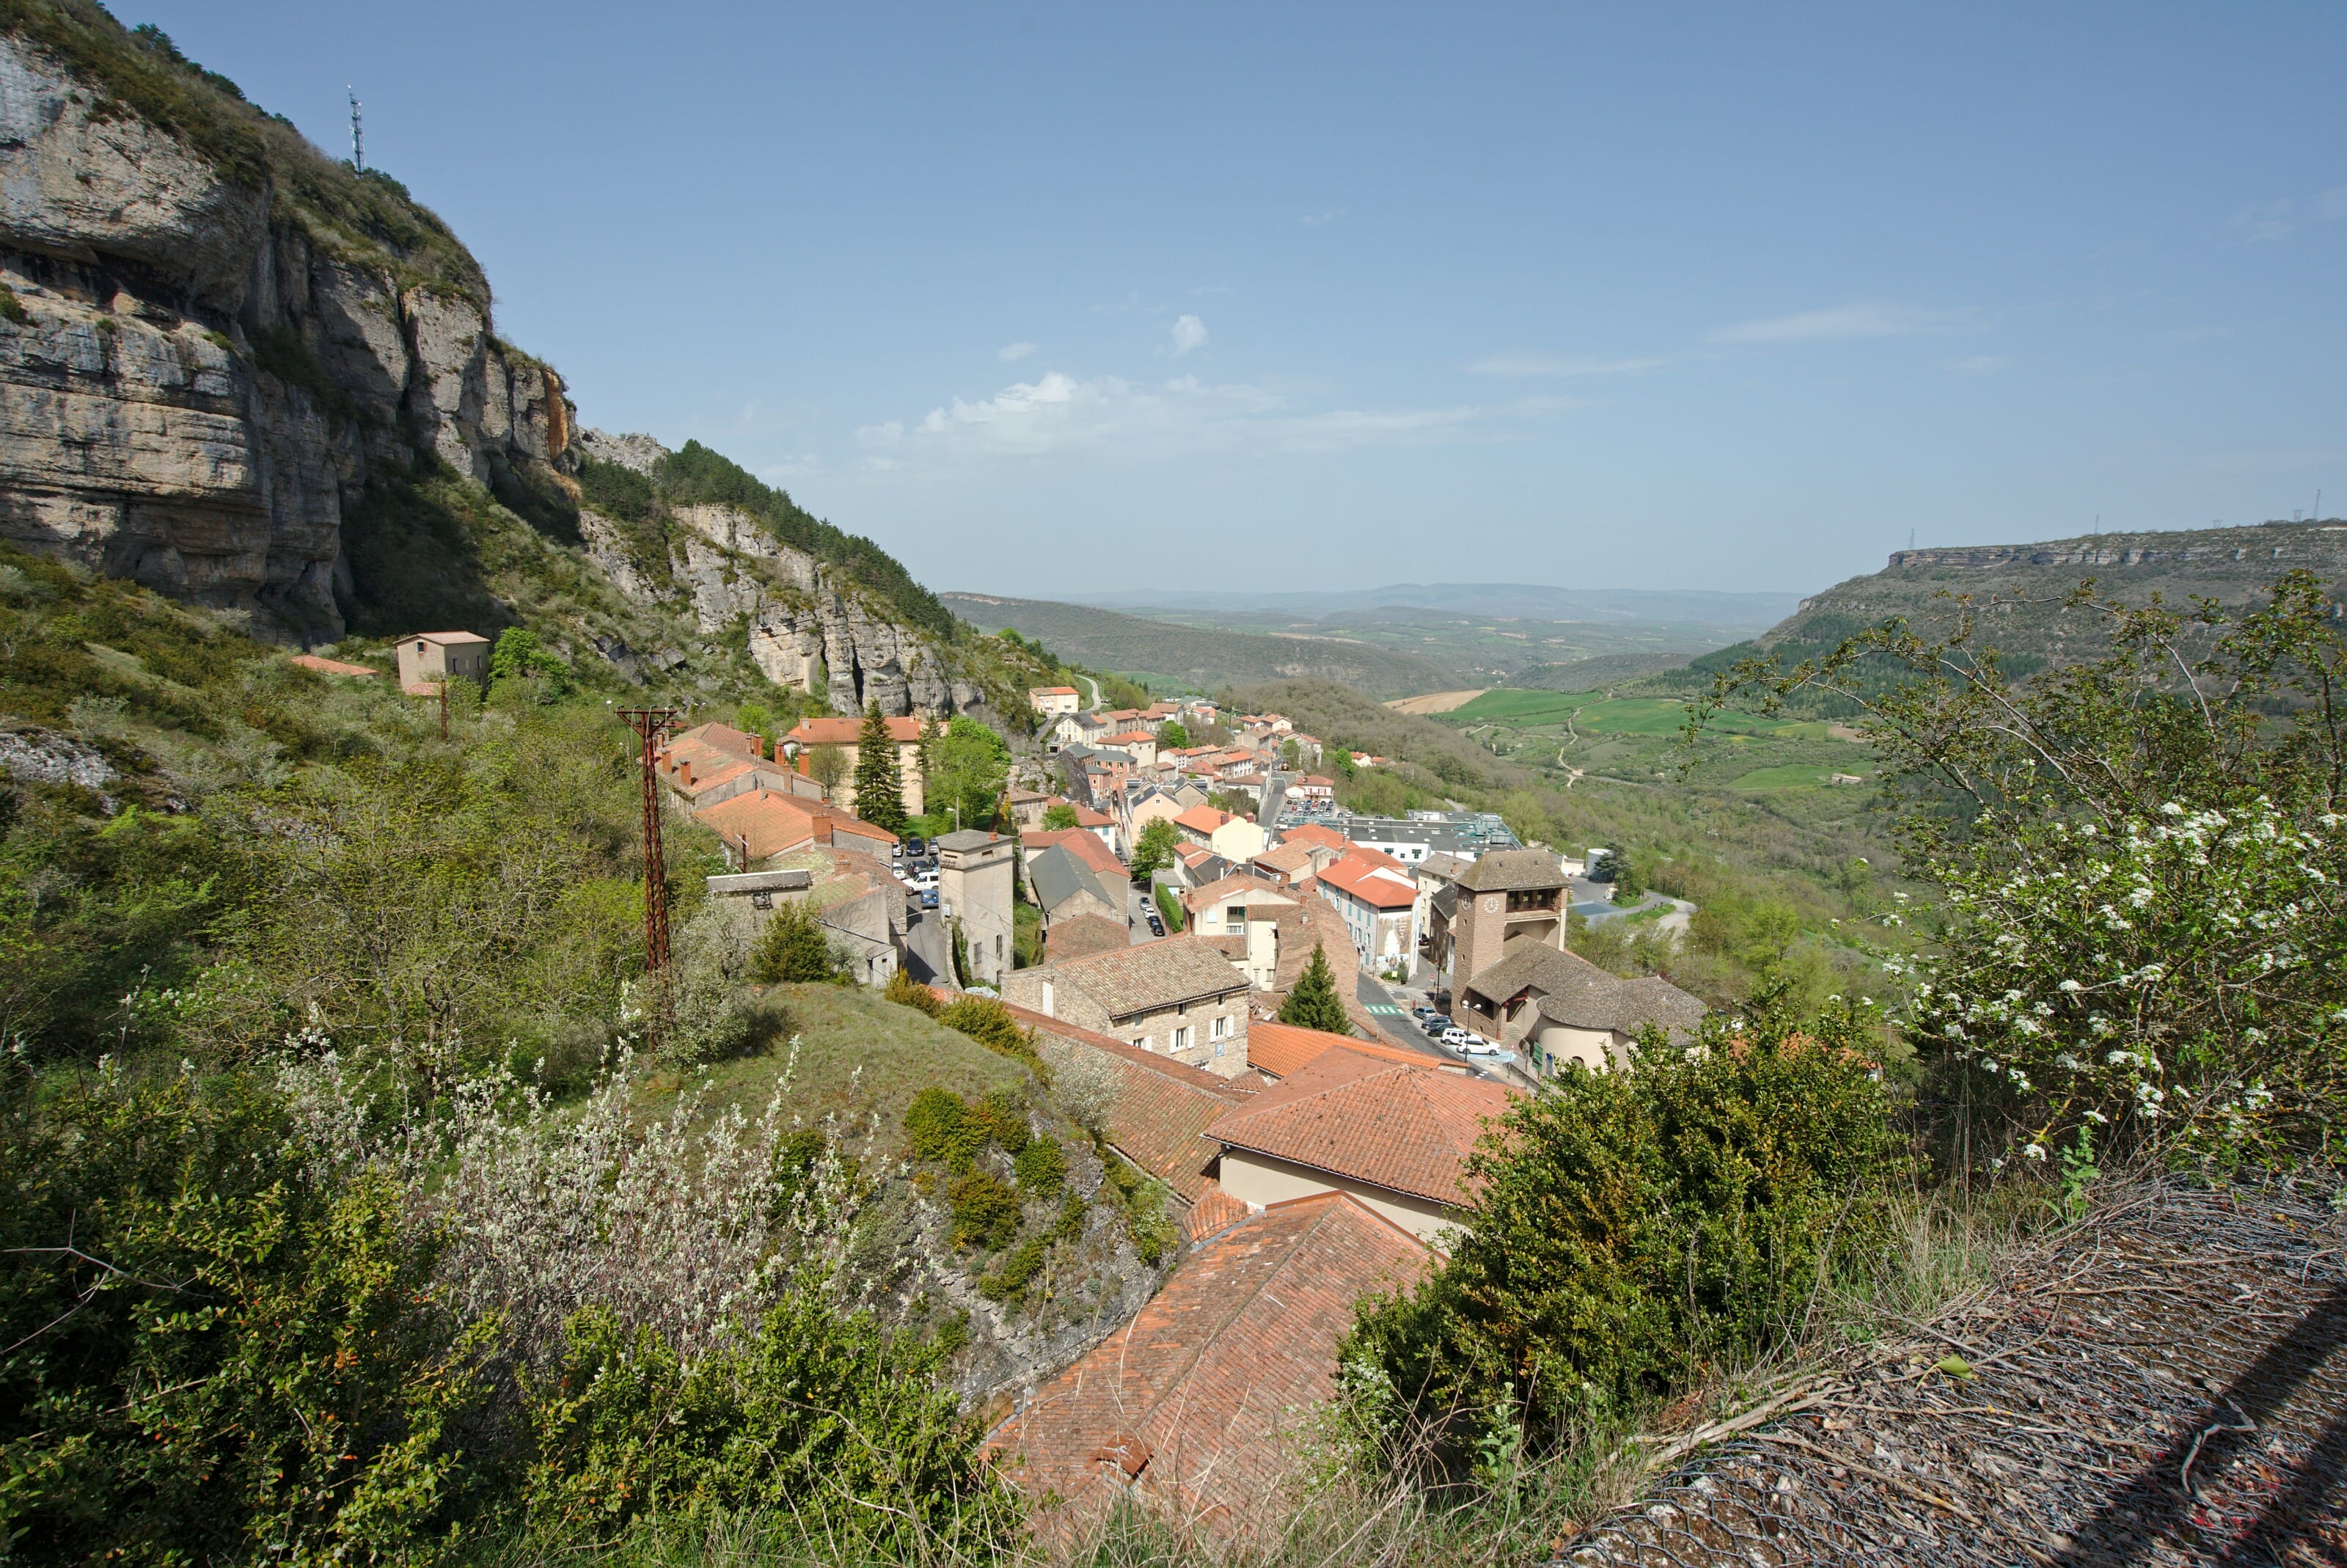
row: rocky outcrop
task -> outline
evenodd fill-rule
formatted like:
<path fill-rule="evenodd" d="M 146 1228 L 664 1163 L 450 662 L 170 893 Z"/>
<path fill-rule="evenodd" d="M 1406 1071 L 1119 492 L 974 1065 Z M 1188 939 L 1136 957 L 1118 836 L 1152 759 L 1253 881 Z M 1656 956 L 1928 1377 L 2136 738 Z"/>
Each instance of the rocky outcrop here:
<path fill-rule="evenodd" d="M 571 415 L 555 373 L 497 342 L 485 307 L 458 290 L 401 279 L 391 256 L 329 253 L 304 230 L 272 219 L 272 191 L 226 178 L 174 137 L 108 104 L 20 41 L 0 36 L 0 274 L 16 301 L 0 323 L 0 536 L 211 607 L 250 610 L 260 633 L 311 642 L 341 635 L 350 587 L 341 523 L 374 463 L 405 463 L 426 450 L 483 483 L 499 464 L 560 464 L 571 442 Z"/>

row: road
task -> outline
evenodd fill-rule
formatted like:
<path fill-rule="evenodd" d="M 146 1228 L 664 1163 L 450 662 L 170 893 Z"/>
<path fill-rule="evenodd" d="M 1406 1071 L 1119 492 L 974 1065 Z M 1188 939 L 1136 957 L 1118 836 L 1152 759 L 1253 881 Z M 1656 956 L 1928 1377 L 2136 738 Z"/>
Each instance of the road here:
<path fill-rule="evenodd" d="M 907 966 L 916 980 L 952 986 L 958 983 L 952 968 L 950 940 L 940 910 L 925 910 L 912 909 L 907 935 Z"/>
<path fill-rule="evenodd" d="M 1146 912 L 1153 907 L 1152 900 L 1144 895 L 1141 885 L 1137 884 L 1129 891 L 1127 914 L 1131 945 L 1142 945 L 1160 938 L 1151 931 L 1146 919 Z"/>
<path fill-rule="evenodd" d="M 1100 708 L 1102 700 L 1098 683 L 1093 678 L 1079 673 L 1074 678 L 1090 687 L 1092 695 L 1088 707 L 1090 711 L 1096 711 Z"/>

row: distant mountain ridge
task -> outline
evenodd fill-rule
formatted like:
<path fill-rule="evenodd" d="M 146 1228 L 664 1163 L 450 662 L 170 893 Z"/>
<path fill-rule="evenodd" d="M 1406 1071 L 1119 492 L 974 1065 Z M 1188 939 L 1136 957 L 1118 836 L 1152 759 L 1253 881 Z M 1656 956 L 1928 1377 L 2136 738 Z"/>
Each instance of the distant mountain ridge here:
<path fill-rule="evenodd" d="M 1250 591 L 1153 589 L 1122 589 L 1069 595 L 1068 602 L 1114 610 L 1290 610 L 1324 614 L 1348 610 L 1403 606 L 1460 611 L 1477 615 L 1654 622 L 1683 622 L 1736 630 L 1758 630 L 1795 612 L 1800 596 L 1790 592 L 1726 593 L 1697 590 L 1578 589 L 1534 583 L 1399 583 L 1369 589 Z"/>
<path fill-rule="evenodd" d="M 1333 636 L 1261 633 L 1180 625 L 1090 606 L 963 592 L 942 592 L 937 597 L 953 614 L 986 630 L 1010 627 L 1047 645 L 1056 656 L 1084 666 L 1164 684 L 1215 691 L 1226 686 L 1280 680 L 1329 680 L 1382 697 L 1440 689 L 1453 682 L 1450 672 L 1431 661 Z"/>

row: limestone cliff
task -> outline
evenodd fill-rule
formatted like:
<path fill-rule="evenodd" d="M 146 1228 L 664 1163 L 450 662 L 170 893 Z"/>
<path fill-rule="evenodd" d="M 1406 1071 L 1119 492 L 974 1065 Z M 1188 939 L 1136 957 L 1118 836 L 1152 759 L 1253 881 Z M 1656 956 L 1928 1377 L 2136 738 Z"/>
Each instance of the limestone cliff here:
<path fill-rule="evenodd" d="M 859 586 L 811 554 L 781 542 L 760 519 L 736 506 L 701 503 L 674 505 L 665 512 L 677 525 L 662 560 L 644 560 L 642 545 L 617 519 L 583 506 L 579 524 L 591 558 L 630 594 L 649 600 L 671 595 L 689 608 L 702 634 L 717 638 L 740 631 L 752 659 L 774 682 L 824 697 L 835 709 L 853 713 L 876 702 L 887 715 L 939 716 L 984 711 L 988 697 L 977 682 L 950 675 L 936 641 L 890 618 Z M 582 456 L 651 476 L 669 451 L 648 435 L 615 436 L 591 429 L 580 432 L 576 447 Z"/>
<path fill-rule="evenodd" d="M 559 463 L 569 443 L 570 415 L 557 375 L 494 339 L 485 297 L 407 272 L 397 248 L 378 242 L 330 247 L 292 214 L 271 178 L 237 179 L 23 39 L 0 36 L 0 279 L 10 290 L 0 331 L 0 531 L 12 540 L 213 607 L 251 610 L 257 632 L 313 642 L 340 635 L 350 602 L 342 523 L 374 464 L 406 464 L 425 450 L 485 483 L 498 465 Z"/>
<path fill-rule="evenodd" d="M 658 527 L 632 529 L 589 507 L 570 527 L 587 458 L 651 475 L 670 454 L 650 437 L 581 434 L 557 373 L 495 335 L 487 282 L 461 241 L 394 180 L 334 161 L 153 32 L 128 33 L 88 0 L 29 0 L 7 13 L 0 41 L 0 538 L 217 609 L 245 611 L 256 635 L 312 644 L 440 615 L 492 633 L 548 597 L 464 575 L 466 550 L 447 553 L 448 530 L 383 499 L 439 466 L 483 490 L 466 508 L 507 507 L 552 548 L 580 551 L 651 620 L 542 628 L 559 641 L 594 647 L 632 677 L 670 676 L 688 659 L 729 660 L 848 710 L 937 715 L 1000 707 L 1015 686 L 886 551 L 802 513 L 776 491 L 785 527 L 734 506 L 650 501 Z"/>

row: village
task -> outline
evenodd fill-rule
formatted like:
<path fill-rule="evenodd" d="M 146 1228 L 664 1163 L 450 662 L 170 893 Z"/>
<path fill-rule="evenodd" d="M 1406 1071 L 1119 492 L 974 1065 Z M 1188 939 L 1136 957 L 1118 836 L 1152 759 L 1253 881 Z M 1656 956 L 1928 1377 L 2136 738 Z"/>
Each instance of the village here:
<path fill-rule="evenodd" d="M 935 733 L 917 718 L 811 717 L 773 738 L 712 721 L 676 731 L 658 748 L 655 772 L 672 807 L 714 833 L 730 863 L 708 890 L 767 909 L 801 903 L 866 987 L 902 975 L 938 990 L 996 996 L 1038 1040 L 1112 1075 L 1113 1153 L 1167 1189 L 1186 1251 L 1163 1292 L 1072 1364 L 1020 1394 L 992 1431 L 991 1450 L 1031 1497 L 1054 1496 L 1069 1523 L 1135 1492 L 1235 1523 L 1256 1516 L 1288 1471 L 1293 1412 L 1327 1400 L 1356 1302 L 1417 1279 L 1475 1219 L 1468 1158 L 1488 1124 L 1563 1071 L 1624 1069 L 1646 1031 L 1690 1039 L 1705 1005 L 1665 979 L 1614 976 L 1569 950 L 1571 920 L 1614 917 L 1598 851 L 1574 856 L 1519 840 L 1496 815 L 1460 810 L 1375 818 L 1339 810 L 1322 742 L 1278 713 L 1231 713 L 1199 697 L 1108 712 L 1084 709 L 1071 686 L 1031 691 L 1036 734 L 999 797 L 998 829 L 968 825 L 926 839 L 862 820 L 853 781 L 874 723 L 893 748 L 902 810 L 918 817 L 928 802 L 923 759 Z M 1286 1000 L 1313 964 L 1325 963 L 1346 1029 L 1279 1022 Z"/>

